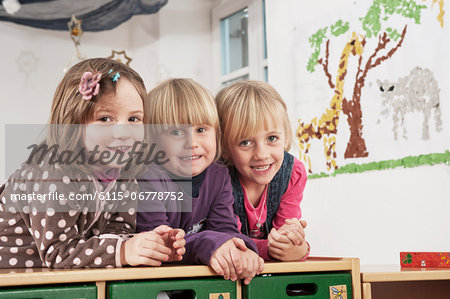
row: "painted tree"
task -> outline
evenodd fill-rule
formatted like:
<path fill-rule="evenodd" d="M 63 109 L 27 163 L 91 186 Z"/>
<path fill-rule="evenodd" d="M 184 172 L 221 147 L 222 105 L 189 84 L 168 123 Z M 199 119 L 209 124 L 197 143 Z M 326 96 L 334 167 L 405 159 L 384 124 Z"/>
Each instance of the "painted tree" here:
<path fill-rule="evenodd" d="M 422 10 L 428 7 L 422 1 L 406 0 L 374 0 L 367 12 L 360 20 L 363 32 L 362 44 L 363 50 L 362 54 L 358 56 L 356 74 L 351 100 L 343 97 L 342 101 L 342 112 L 346 115 L 350 130 L 350 136 L 344 156 L 346 158 L 368 157 L 368 153 L 362 133 L 363 126 L 361 104 L 361 97 L 366 78 L 369 72 L 393 56 L 403 44 L 407 31 L 407 23 L 401 28 L 394 28 L 389 26 L 389 19 L 394 15 L 413 20 L 416 24 L 420 24 Z M 339 20 L 330 26 L 320 29 L 309 38 L 312 51 L 307 67 L 308 72 L 314 72 L 317 65 L 321 65 L 331 90 L 335 89 L 329 69 L 330 40 L 350 31 L 350 23 Z M 443 0 L 439 0 L 440 13 L 438 19 L 443 27 Z M 366 51 L 368 42 L 376 43 L 371 53 Z M 296 135 L 300 138 L 299 131 L 303 132 L 300 125 Z M 325 48 L 322 52 L 322 47 L 325 42 Z M 433 0 L 434 5 L 438 0 Z"/>
<path fill-rule="evenodd" d="M 326 158 L 326 165 L 328 170 L 337 168 L 336 160 L 336 140 L 337 130 L 342 109 L 345 81 L 350 61 L 354 56 L 359 57 L 362 53 L 363 48 L 362 41 L 362 37 L 358 36 L 354 33 L 345 45 L 341 53 L 338 64 L 334 81 L 328 70 L 328 60 L 322 63 L 322 59 L 317 60 L 323 65 L 324 70 L 328 77 L 328 85 L 335 92 L 328 106 L 322 114 L 312 119 L 310 123 L 299 120 L 299 125 L 297 131 L 297 135 L 301 152 L 299 158 L 306 163 L 310 173 L 312 173 L 311 168 L 311 161 L 309 155 L 309 150 L 313 139 L 323 139 L 324 151 Z M 332 30 L 333 34 L 338 35 L 342 31 L 346 31 L 346 24 L 339 23 L 332 27 L 339 30 Z M 314 37 L 321 38 L 320 30 Z M 329 42 L 327 40 L 327 55 L 328 57 Z"/>

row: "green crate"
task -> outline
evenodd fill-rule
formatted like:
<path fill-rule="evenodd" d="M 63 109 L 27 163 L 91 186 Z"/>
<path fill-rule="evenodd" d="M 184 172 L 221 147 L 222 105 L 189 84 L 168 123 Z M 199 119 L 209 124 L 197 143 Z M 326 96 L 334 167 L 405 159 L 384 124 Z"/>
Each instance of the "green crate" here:
<path fill-rule="evenodd" d="M 40 298 L 51 299 L 58 299 L 62 298 L 67 299 L 79 299 L 83 298 L 88 299 L 97 299 L 97 287 L 94 285 L 77 285 L 75 286 L 34 286 L 15 288 L 0 288 L 0 299 L 20 299 L 31 298 L 36 299 Z"/>
<path fill-rule="evenodd" d="M 281 299 L 285 298 L 290 299 L 294 298 L 323 299 L 337 299 L 352 298 L 351 275 L 348 273 L 335 273 L 311 273 L 283 275 L 278 274 L 258 276 L 254 278 L 248 286 L 243 286 L 243 299 Z"/>
<path fill-rule="evenodd" d="M 187 279 L 165 280 L 134 281 L 132 282 L 120 282 L 108 283 L 108 298 L 112 299 L 133 298 L 157 298 L 158 293 L 165 291 L 175 291 L 184 290 L 193 292 L 193 298 L 200 299 L 217 299 L 215 298 L 233 299 L 237 297 L 236 290 L 236 283 L 222 278 L 202 278 L 200 279 Z"/>

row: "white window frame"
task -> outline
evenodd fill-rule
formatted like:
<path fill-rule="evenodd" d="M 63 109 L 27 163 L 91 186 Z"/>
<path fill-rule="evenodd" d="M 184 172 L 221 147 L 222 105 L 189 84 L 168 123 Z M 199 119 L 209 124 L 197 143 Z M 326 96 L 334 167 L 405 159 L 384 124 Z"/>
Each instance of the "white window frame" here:
<path fill-rule="evenodd" d="M 264 20 L 262 0 L 223 0 L 214 2 L 212 13 L 212 31 L 213 57 L 214 89 L 217 91 L 221 89 L 223 83 L 240 77 L 248 74 L 250 80 L 265 80 L 264 69 L 267 65 L 267 58 L 264 58 Z M 222 75 L 221 32 L 220 21 L 225 18 L 245 8 L 248 7 L 248 50 L 249 66 L 239 69 L 228 74 Z"/>

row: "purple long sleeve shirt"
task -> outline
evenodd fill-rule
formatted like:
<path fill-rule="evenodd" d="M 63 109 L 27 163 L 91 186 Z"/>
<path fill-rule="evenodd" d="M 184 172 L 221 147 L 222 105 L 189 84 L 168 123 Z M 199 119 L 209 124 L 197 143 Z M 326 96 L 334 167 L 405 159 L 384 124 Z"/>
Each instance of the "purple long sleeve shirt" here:
<path fill-rule="evenodd" d="M 250 238 L 240 233 L 237 226 L 237 221 L 233 211 L 233 201 L 232 188 L 227 168 L 217 163 L 213 163 L 205 170 L 206 174 L 200 187 L 198 197 L 190 200 L 185 197 L 183 201 L 168 199 L 164 201 L 154 200 L 140 201 L 137 216 L 137 232 L 149 231 L 164 224 L 174 228 L 180 228 L 186 231 L 186 252 L 181 263 L 209 264 L 211 257 L 218 247 L 233 237 L 242 238 L 248 248 L 258 253 L 256 246 Z M 169 179 L 164 173 L 156 168 L 150 168 L 139 181 L 141 192 L 174 192 L 178 194 L 181 190 L 180 186 Z M 192 201 L 192 212 L 175 212 L 177 207 L 187 209 Z"/>

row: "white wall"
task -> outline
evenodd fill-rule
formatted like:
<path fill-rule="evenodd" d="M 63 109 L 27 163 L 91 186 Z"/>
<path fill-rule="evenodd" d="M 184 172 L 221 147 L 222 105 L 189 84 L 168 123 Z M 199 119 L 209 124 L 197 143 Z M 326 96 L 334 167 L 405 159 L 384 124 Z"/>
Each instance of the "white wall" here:
<path fill-rule="evenodd" d="M 158 14 L 134 16 L 127 22 L 112 30 L 94 33 L 85 32 L 81 39 L 81 53 L 88 57 L 108 57 L 113 49 L 119 51 L 124 50 L 133 60 L 130 65 L 142 76 L 149 90 L 155 83 L 172 76 L 193 78 L 208 88 L 212 87 L 211 52 L 211 23 L 210 18 L 211 0 L 192 0 L 188 2 L 181 0 L 171 0 Z M 0 43 L 1 47 L 0 70 L 0 181 L 5 180 L 4 165 L 4 124 L 44 124 L 48 121 L 53 93 L 63 74 L 63 69 L 72 59 L 76 52 L 68 32 L 45 30 L 0 21 Z M 31 53 L 36 58 L 27 72 L 20 71 L 18 60 L 24 58 L 23 52 Z"/>
<path fill-rule="evenodd" d="M 436 166 L 425 166 L 407 169 L 399 168 L 391 170 L 375 171 L 358 174 L 345 174 L 334 177 L 309 180 L 306 187 L 302 209 L 304 219 L 308 221 L 307 238 L 312 246 L 312 256 L 349 256 L 360 257 L 362 264 L 399 264 L 399 251 L 450 251 L 450 165 L 441 164 Z M 330 1 L 326 0 L 307 1 L 295 0 L 266 0 L 269 81 L 280 93 L 291 109 L 295 103 L 294 48 L 294 36 L 296 30 L 301 30 L 301 23 L 310 21 L 334 11 L 342 6 L 356 2 L 351 0 Z M 294 115 L 290 115 L 294 126 Z"/>
<path fill-rule="evenodd" d="M 307 236 L 312 246 L 312 256 L 360 256 L 362 264 L 399 264 L 399 251 L 450 251 L 450 245 L 450 165 L 439 165 L 404 169 L 398 169 L 341 175 L 336 177 L 310 180 L 307 185 L 302 206 L 304 218 L 309 221 Z M 211 0 L 171 0 L 158 14 L 134 17 L 114 30 L 96 33 L 85 33 L 81 40 L 81 50 L 87 57 L 110 56 L 111 49 L 124 50 L 134 59 L 131 64 L 142 76 L 149 89 L 157 82 L 171 76 L 191 77 L 211 89 L 213 85 L 212 79 Z M 37 123 L 47 123 L 52 95 L 63 74 L 62 70 L 76 53 L 68 33 L 36 29 L 0 21 L 0 43 L 2 47 L 0 61 L 0 180 L 4 181 L 4 124 Z M 329 1 L 325 0 L 308 1 L 292 0 L 266 0 L 269 75 L 269 79 L 291 108 L 295 100 L 293 37 L 299 21 L 306 22 L 334 10 L 343 4 L 352 4 L 352 0 Z M 37 59 L 34 69 L 28 73 L 19 71 L 18 62 L 22 51 L 32 52 Z"/>

